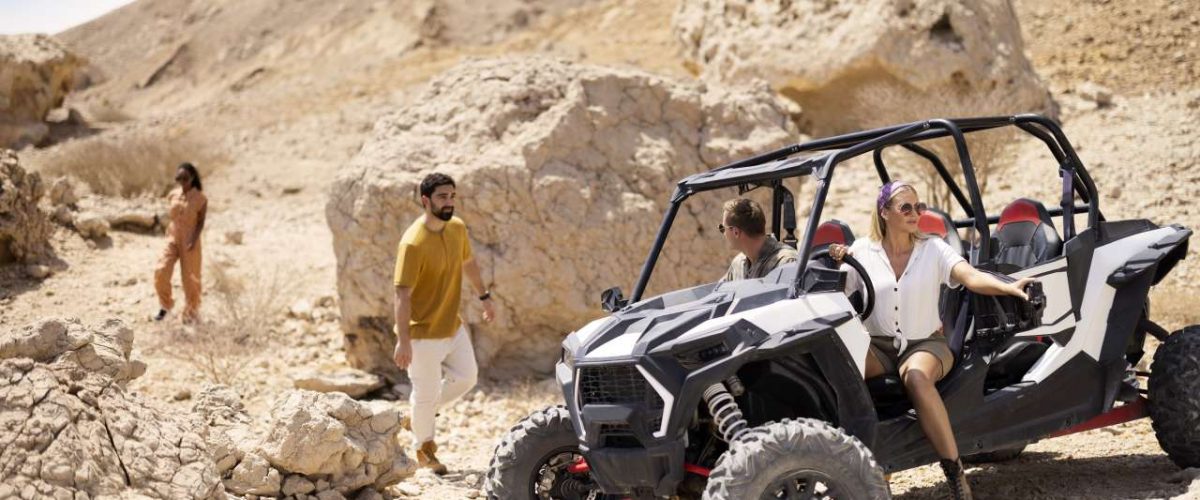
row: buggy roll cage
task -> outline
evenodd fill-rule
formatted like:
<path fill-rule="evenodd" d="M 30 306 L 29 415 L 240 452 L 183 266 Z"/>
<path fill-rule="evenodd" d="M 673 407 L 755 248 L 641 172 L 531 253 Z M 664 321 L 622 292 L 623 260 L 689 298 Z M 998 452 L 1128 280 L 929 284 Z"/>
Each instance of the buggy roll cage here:
<path fill-rule="evenodd" d="M 687 177 L 678 183 L 628 304 L 640 301 L 680 206 L 690 195 L 728 187 L 740 187 L 743 191 L 767 185 L 773 188 L 773 231 L 779 235 L 781 215 L 794 221 L 795 214 L 782 214 L 781 203 L 792 196 L 781 184 L 784 179 L 816 174 L 817 190 L 802 241 L 798 242 L 799 266 L 790 296 L 798 296 L 811 252 L 811 241 L 821 220 L 821 215 L 836 165 L 872 151 L 874 164 L 883 184 L 891 179 L 882 156 L 883 148 L 898 146 L 928 160 L 967 216 L 952 222 L 956 228 L 973 227 L 982 243 L 990 240 L 990 225 L 998 223 L 999 216 L 987 216 L 964 134 L 1011 126 L 1015 127 L 1043 142 L 1059 165 L 1059 174 L 1063 181 L 1061 206 L 1049 210 L 1050 216 L 1063 216 L 1063 241 L 1068 240 L 1076 235 L 1073 218 L 1065 215 L 1088 212 L 1088 227 L 1100 229 L 1098 222 L 1103 221 L 1095 184 L 1059 125 L 1049 118 L 1034 113 L 1011 116 L 928 120 L 850 133 L 791 145 Z M 953 138 L 967 189 L 965 194 L 937 154 L 915 143 L 945 137 Z M 971 256 L 971 263 L 977 266 L 990 260 L 990 244 L 979 244 Z M 1076 195 L 1083 204 L 1074 204 Z"/>

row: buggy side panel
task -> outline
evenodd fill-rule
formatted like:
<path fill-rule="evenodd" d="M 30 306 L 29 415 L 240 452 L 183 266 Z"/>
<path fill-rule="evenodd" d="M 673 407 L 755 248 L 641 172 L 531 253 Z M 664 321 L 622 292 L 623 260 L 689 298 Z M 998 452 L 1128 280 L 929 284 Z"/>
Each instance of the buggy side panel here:
<path fill-rule="evenodd" d="M 1121 327 L 1122 325 L 1110 325 L 1110 312 L 1117 308 L 1120 318 L 1130 311 L 1135 322 L 1145 298 L 1145 290 L 1140 291 L 1141 298 L 1121 295 L 1121 302 L 1134 302 L 1134 304 L 1117 304 L 1118 290 L 1107 282 L 1110 275 L 1119 268 L 1130 262 L 1136 255 L 1177 230 L 1167 227 L 1147 230 L 1125 236 L 1110 242 L 1101 241 L 1092 253 L 1090 259 L 1079 259 L 1067 265 L 1077 268 L 1076 263 L 1087 261 L 1089 267 L 1085 275 L 1077 269 L 1072 270 L 1071 277 L 1083 281 L 1082 292 L 1076 290 L 1080 282 L 1072 282 L 1072 295 L 1080 294 L 1079 321 L 1071 338 L 1066 344 L 1051 346 L 1038 362 L 1029 370 L 1024 381 L 1042 382 L 1081 352 L 1096 362 L 1101 362 L 1105 340 L 1111 326 Z M 1118 237 L 1131 228 L 1116 222 L 1112 236 Z M 1116 335 L 1123 344 L 1128 336 Z M 1109 223 L 1104 223 L 1106 233 Z"/>

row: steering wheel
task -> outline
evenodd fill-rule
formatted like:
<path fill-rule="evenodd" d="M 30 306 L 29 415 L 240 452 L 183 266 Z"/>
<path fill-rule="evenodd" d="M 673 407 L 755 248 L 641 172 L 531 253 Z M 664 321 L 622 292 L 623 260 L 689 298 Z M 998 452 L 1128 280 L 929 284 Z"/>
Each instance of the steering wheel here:
<path fill-rule="evenodd" d="M 864 320 L 869 317 L 873 309 L 875 302 L 875 292 L 872 281 L 865 269 L 859 261 L 848 253 L 843 258 L 843 262 L 849 265 L 857 271 L 864 284 L 865 294 L 864 306 L 862 310 L 859 314 L 860 319 Z M 825 262 L 836 262 L 829 255 L 828 247 L 815 252 L 810 256 L 810 260 L 821 260 Z"/>

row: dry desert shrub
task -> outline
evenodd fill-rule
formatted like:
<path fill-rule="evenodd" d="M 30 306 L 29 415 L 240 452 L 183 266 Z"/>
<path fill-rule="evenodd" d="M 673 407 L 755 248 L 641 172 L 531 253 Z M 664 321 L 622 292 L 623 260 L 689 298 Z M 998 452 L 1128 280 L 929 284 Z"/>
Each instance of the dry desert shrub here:
<path fill-rule="evenodd" d="M 169 355 L 189 365 L 214 383 L 232 385 L 251 359 L 268 347 L 275 339 L 274 325 L 282 315 L 285 303 L 282 293 L 284 289 L 281 272 L 256 273 L 250 276 L 236 276 L 225 264 L 218 263 L 206 266 L 205 307 L 202 311 L 203 321 L 194 327 L 172 329 L 163 350 Z"/>
<path fill-rule="evenodd" d="M 130 197 L 140 195 L 162 196 L 172 188 L 175 170 L 181 162 L 190 162 L 197 166 L 203 177 L 212 174 L 225 163 L 225 157 L 214 147 L 205 143 L 186 131 L 154 129 L 134 131 L 118 134 L 104 134 L 73 140 L 62 144 L 33 160 L 36 169 L 51 177 L 68 176 L 77 179 L 88 186 L 92 192 L 100 195 Z"/>

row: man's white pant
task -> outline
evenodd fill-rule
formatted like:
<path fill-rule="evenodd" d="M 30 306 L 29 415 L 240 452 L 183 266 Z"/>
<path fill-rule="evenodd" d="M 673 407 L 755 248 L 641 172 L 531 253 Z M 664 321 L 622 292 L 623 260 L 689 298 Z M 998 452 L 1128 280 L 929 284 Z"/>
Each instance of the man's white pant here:
<path fill-rule="evenodd" d="M 433 439 L 435 430 L 434 418 L 438 409 L 462 396 L 476 384 L 478 370 L 469 334 L 464 324 L 451 339 L 412 339 L 412 359 L 407 372 L 413 387 L 410 396 L 411 413 L 411 427 L 415 437 L 415 446 Z"/>

